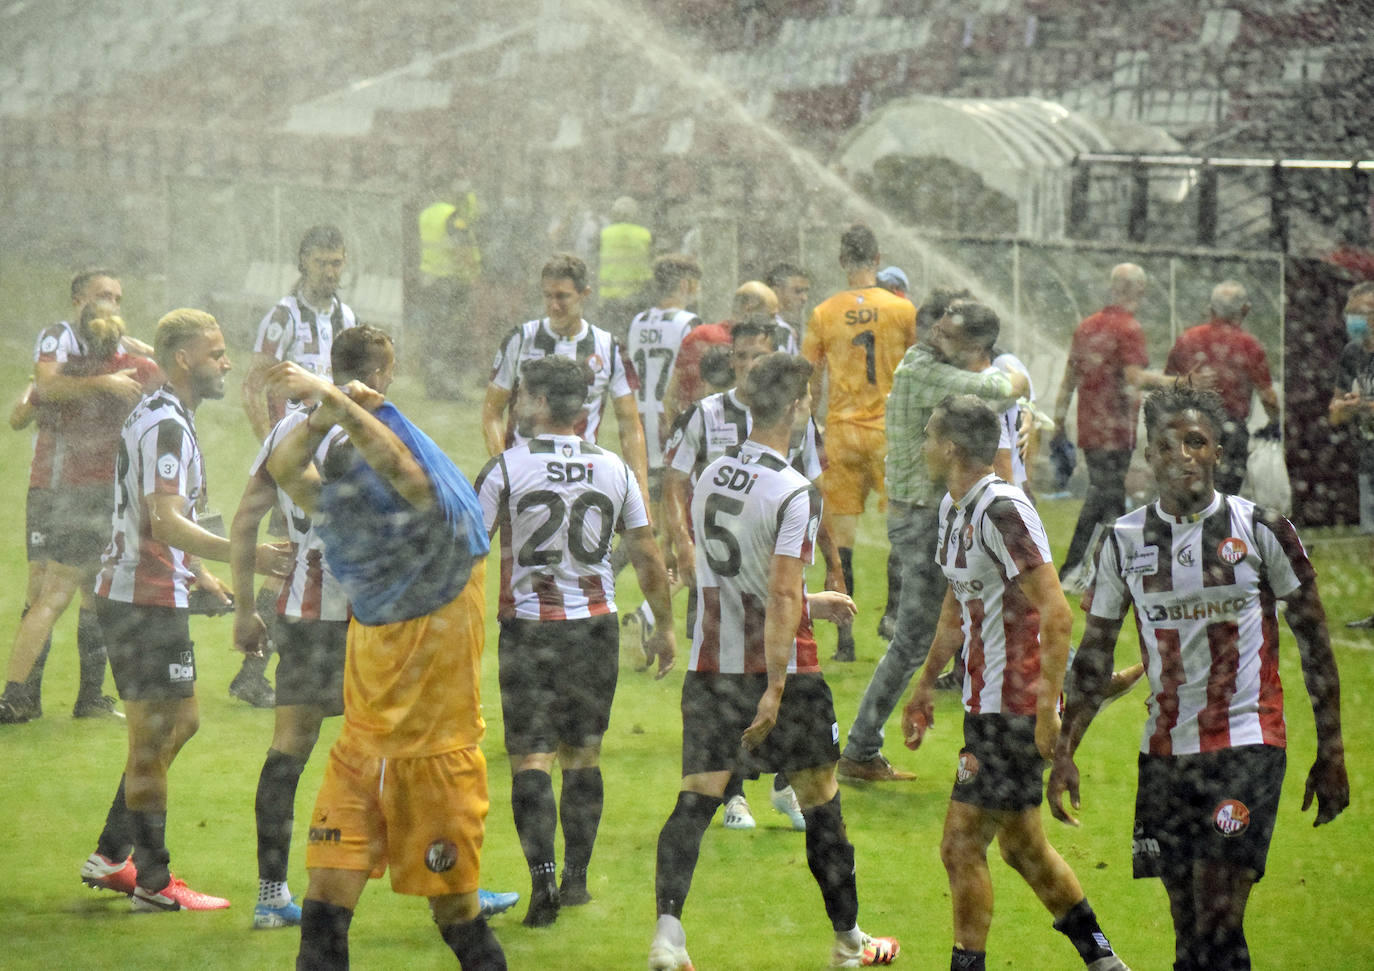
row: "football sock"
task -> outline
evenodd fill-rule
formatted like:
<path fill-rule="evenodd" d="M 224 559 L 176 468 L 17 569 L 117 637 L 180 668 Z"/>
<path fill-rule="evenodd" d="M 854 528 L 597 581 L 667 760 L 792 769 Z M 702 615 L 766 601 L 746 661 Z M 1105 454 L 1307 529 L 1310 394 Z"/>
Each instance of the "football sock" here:
<path fill-rule="evenodd" d="M 1195 956 L 1195 963 L 1198 968 L 1206 968 L 1210 971 L 1251 971 L 1251 959 L 1243 928 L 1233 928 L 1203 929 L 1198 932 L 1198 943 L 1203 952 Z"/>
<path fill-rule="evenodd" d="M 167 887 L 170 880 L 169 862 L 170 854 L 166 845 L 166 811 L 134 811 L 130 810 L 134 834 L 134 860 L 137 871 L 137 884 L 144 889 L 156 893 Z"/>
<path fill-rule="evenodd" d="M 950 967 L 951 971 L 985 971 L 986 965 L 986 951 L 965 950 L 955 946 L 952 950 Z"/>
<path fill-rule="evenodd" d="M 847 838 L 841 808 L 841 799 L 838 791 L 832 800 L 819 806 L 803 808 L 802 813 L 806 823 L 806 852 L 808 864 L 820 888 L 827 913 L 836 931 L 845 931 L 857 925 L 858 905 L 853 847 Z"/>
<path fill-rule="evenodd" d="M 85 697 L 98 697 L 102 694 L 107 662 L 106 648 L 101 627 L 95 611 L 82 606 L 78 611 L 77 632 L 77 644 L 79 659 L 80 696 Z"/>
<path fill-rule="evenodd" d="M 484 918 L 479 917 L 473 920 L 450 925 L 440 930 L 441 936 L 454 953 L 464 971 L 505 971 L 507 964 L 503 950 Z"/>
<path fill-rule="evenodd" d="M 702 838 L 722 800 L 714 797 L 691 792 L 680 792 L 675 806 L 659 835 L 657 848 L 655 885 L 657 913 L 680 919 L 697 861 Z"/>
<path fill-rule="evenodd" d="M 776 792 L 786 789 L 790 784 L 786 772 L 780 771 L 774 775 L 773 786 L 773 791 Z"/>
<path fill-rule="evenodd" d="M 1087 901 L 1083 898 L 1069 912 L 1054 922 L 1053 926 L 1072 942 L 1085 964 L 1089 964 L 1101 958 L 1110 956 L 1114 953 L 1096 918 L 1095 914 Z"/>
<path fill-rule="evenodd" d="M 722 798 L 723 802 L 727 802 L 736 796 L 743 796 L 743 777 L 738 773 L 732 773 L 727 782 Z"/>
<path fill-rule="evenodd" d="M 287 881 L 268 880 L 259 878 L 259 887 L 258 904 L 274 907 L 280 907 L 290 903 L 292 898 Z"/>
<path fill-rule="evenodd" d="M 561 824 L 564 838 L 565 870 L 581 871 L 584 875 L 591 858 L 604 804 L 604 788 L 601 770 L 597 767 L 563 771 L 560 807 Z"/>
<path fill-rule="evenodd" d="M 516 773 L 512 780 L 512 808 L 515 824 L 522 849 L 532 873 L 536 867 L 547 865 L 549 874 L 554 873 L 555 845 L 555 834 L 557 823 L 557 807 L 549 773 L 540 770 L 528 769 Z"/>
<path fill-rule="evenodd" d="M 22 685 L 31 693 L 24 696 L 36 702 L 40 696 L 40 689 L 47 658 L 50 652 L 52 641 L 50 632 Z M 21 613 L 21 621 L 28 613 L 30 605 L 26 604 Z M 7 696 L 12 698 L 15 696 L 9 695 L 7 685 Z"/>
<path fill-rule="evenodd" d="M 132 816 L 125 800 L 125 779 L 122 775 L 114 798 L 107 814 L 107 820 L 98 840 L 96 852 L 112 862 L 119 862 L 127 859 L 133 849 L 134 835 Z"/>
<path fill-rule="evenodd" d="M 296 964 L 297 971 L 345 971 L 349 966 L 348 930 L 353 916 L 352 910 L 307 898 L 302 905 L 301 942 Z"/>
<path fill-rule="evenodd" d="M 306 763 L 304 759 L 275 750 L 269 749 L 258 780 L 255 803 L 258 866 L 260 879 L 264 881 L 286 882 L 293 822 L 294 804 L 298 783 Z"/>
<path fill-rule="evenodd" d="M 855 595 L 852 561 L 853 557 L 852 548 L 839 547 L 838 551 L 847 594 L 853 599 Z"/>

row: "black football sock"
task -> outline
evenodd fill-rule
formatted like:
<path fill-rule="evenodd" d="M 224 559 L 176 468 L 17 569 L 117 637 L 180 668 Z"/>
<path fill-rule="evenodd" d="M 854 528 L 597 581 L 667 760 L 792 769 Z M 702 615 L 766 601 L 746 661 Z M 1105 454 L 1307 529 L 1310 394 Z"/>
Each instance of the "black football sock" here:
<path fill-rule="evenodd" d="M 117 863 L 127 859 L 132 851 L 135 837 L 131 812 L 128 808 L 125 799 L 125 778 L 122 774 L 114 799 L 107 814 L 107 820 L 98 840 L 96 852 L 112 862 Z"/>
<path fill-rule="evenodd" d="M 516 773 L 512 780 L 512 808 L 514 820 L 521 846 L 532 874 L 538 869 L 551 875 L 554 871 L 555 847 L 555 835 L 557 824 L 557 808 L 550 775 L 540 770 L 528 769 Z"/>
<path fill-rule="evenodd" d="M 714 797 L 691 792 L 680 792 L 674 809 L 660 832 L 657 848 L 655 885 L 657 913 L 680 919 L 699 854 L 701 840 L 722 800 Z"/>
<path fill-rule="evenodd" d="M 102 696 L 107 662 L 106 647 L 101 626 L 94 610 L 83 606 L 78 610 L 77 640 L 80 674 L 80 696 L 84 698 L 98 698 Z"/>
<path fill-rule="evenodd" d="M 1101 958 L 1110 956 L 1114 953 L 1096 918 L 1095 914 L 1087 901 L 1082 899 L 1062 917 L 1054 921 L 1053 927 L 1067 937 L 1072 942 L 1085 964 L 1089 964 Z"/>
<path fill-rule="evenodd" d="M 786 789 L 790 783 L 785 771 L 779 771 L 774 775 L 773 786 L 773 791 L 776 792 Z"/>
<path fill-rule="evenodd" d="M 955 946 L 952 950 L 950 967 L 951 971 L 985 971 L 986 965 L 986 951 L 965 950 Z"/>
<path fill-rule="evenodd" d="M 168 886 L 170 879 L 170 854 L 166 844 L 166 810 L 160 811 L 130 811 L 134 836 L 134 862 L 137 869 L 137 885 L 147 891 L 159 892 Z"/>
<path fill-rule="evenodd" d="M 484 918 L 479 917 L 471 921 L 453 924 L 440 929 L 441 936 L 455 954 L 463 971 L 505 971 L 507 964 L 503 949 Z"/>
<path fill-rule="evenodd" d="M 273 749 L 269 749 L 259 777 L 255 801 L 259 879 L 277 882 L 286 882 L 294 813 L 294 805 L 299 779 L 306 764 L 305 760 Z"/>
<path fill-rule="evenodd" d="M 846 586 L 846 592 L 852 599 L 855 595 L 852 561 L 853 557 L 852 548 L 839 547 L 838 550 L 843 578 Z"/>
<path fill-rule="evenodd" d="M 590 862 L 604 804 L 604 786 L 601 770 L 597 767 L 563 771 L 560 810 L 561 823 L 564 838 L 565 870 L 584 875 Z"/>
<path fill-rule="evenodd" d="M 348 934 L 353 912 L 345 908 L 308 898 L 302 902 L 301 941 L 296 964 L 297 971 L 346 971 L 349 966 L 349 953 Z"/>
<path fill-rule="evenodd" d="M 727 782 L 722 798 L 722 802 L 727 802 L 736 796 L 743 796 L 743 776 L 738 773 L 732 773 Z"/>
<path fill-rule="evenodd" d="M 835 930 L 841 932 L 850 930 L 857 925 L 858 905 L 853 847 L 847 838 L 841 808 L 841 799 L 838 791 L 833 799 L 822 805 L 802 809 L 806 825 L 806 852 L 808 864 L 821 890 L 825 908 Z"/>

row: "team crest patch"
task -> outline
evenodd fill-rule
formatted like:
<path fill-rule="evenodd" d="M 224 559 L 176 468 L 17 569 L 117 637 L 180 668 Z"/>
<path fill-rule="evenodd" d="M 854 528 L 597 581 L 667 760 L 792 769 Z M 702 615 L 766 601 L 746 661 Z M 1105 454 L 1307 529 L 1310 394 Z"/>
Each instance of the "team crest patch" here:
<path fill-rule="evenodd" d="M 425 865 L 431 871 L 437 873 L 443 873 L 453 868 L 457 861 L 458 850 L 455 844 L 447 840 L 436 840 L 427 847 L 425 858 Z"/>
<path fill-rule="evenodd" d="M 1228 537 L 1218 545 L 1217 554 L 1223 561 L 1233 565 L 1244 559 L 1248 552 L 1248 547 L 1242 539 L 1235 537 Z"/>
<path fill-rule="evenodd" d="M 283 335 L 283 328 L 281 324 L 272 320 L 267 329 L 265 335 L 268 341 L 275 343 L 280 340 Z"/>
<path fill-rule="evenodd" d="M 1228 799 L 1221 802 L 1213 812 L 1213 823 L 1218 833 L 1225 837 L 1231 837 L 1240 835 L 1248 828 L 1250 821 L 1250 812 L 1244 804 L 1234 799 Z"/>
<path fill-rule="evenodd" d="M 567 443 L 563 443 L 560 448 L 562 455 L 566 458 L 571 458 L 573 454 L 574 450 L 572 445 Z"/>
<path fill-rule="evenodd" d="M 163 478 L 173 478 L 177 473 L 180 466 L 179 459 L 174 455 L 168 453 L 159 457 L 157 461 L 157 471 L 159 476 Z"/>
<path fill-rule="evenodd" d="M 604 369 L 605 362 L 598 354 L 592 354 L 587 358 L 586 363 L 588 367 L 594 372 L 599 373 Z"/>
<path fill-rule="evenodd" d="M 1195 559 L 1192 546 L 1188 545 L 1179 550 L 1176 556 L 1177 561 L 1181 566 L 1189 567 L 1194 565 Z"/>
<path fill-rule="evenodd" d="M 58 345 L 58 339 L 54 336 L 47 336 L 42 341 L 40 347 L 40 351 L 46 354 L 56 352 Z"/>
<path fill-rule="evenodd" d="M 979 761 L 973 753 L 967 751 L 960 753 L 955 782 L 957 786 L 971 782 L 977 775 L 980 769 Z"/>
<path fill-rule="evenodd" d="M 973 526 L 971 522 L 966 524 L 961 532 L 960 541 L 962 548 L 966 551 L 972 549 L 973 543 Z"/>

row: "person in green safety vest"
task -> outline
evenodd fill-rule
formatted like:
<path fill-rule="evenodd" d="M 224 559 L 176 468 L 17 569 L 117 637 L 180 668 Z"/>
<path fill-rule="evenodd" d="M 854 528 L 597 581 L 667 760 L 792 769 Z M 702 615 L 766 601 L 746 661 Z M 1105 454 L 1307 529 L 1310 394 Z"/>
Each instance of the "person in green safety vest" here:
<path fill-rule="evenodd" d="M 456 399 L 465 374 L 456 365 L 471 358 L 460 350 L 472 337 L 471 308 L 473 291 L 481 276 L 482 260 L 475 231 L 480 212 L 476 194 L 470 189 L 466 179 L 460 176 L 452 180 L 432 203 L 422 209 L 417 219 L 420 245 L 418 287 L 413 297 L 414 319 L 427 352 L 422 356 L 426 392 L 430 398 Z"/>
<path fill-rule="evenodd" d="M 653 259 L 652 236 L 648 229 L 637 223 L 638 205 L 633 197 L 623 195 L 614 201 L 611 212 L 611 223 L 600 231 L 598 285 L 601 302 L 600 316 L 603 326 L 624 342 L 632 316 L 649 303 L 648 289 L 653 276 Z"/>

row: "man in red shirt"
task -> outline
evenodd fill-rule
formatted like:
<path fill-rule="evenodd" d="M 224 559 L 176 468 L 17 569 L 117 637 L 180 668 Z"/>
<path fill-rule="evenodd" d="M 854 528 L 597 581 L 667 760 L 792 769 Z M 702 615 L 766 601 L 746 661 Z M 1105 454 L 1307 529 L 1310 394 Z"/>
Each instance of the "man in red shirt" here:
<path fill-rule="evenodd" d="M 1265 350 L 1253 335 L 1242 329 L 1242 323 L 1250 309 L 1245 288 L 1237 281 L 1227 280 L 1215 286 L 1210 299 L 1211 320 L 1182 332 L 1168 356 L 1164 372 L 1169 375 L 1188 375 L 1203 367 L 1209 367 L 1215 372 L 1217 392 L 1221 395 L 1228 419 L 1220 437 L 1221 452 L 1216 477 L 1218 491 L 1237 495 L 1245 475 L 1249 440 L 1248 422 L 1253 392 L 1258 393 L 1270 422 L 1264 433 L 1277 437 L 1280 413 Z"/>
<path fill-rule="evenodd" d="M 1078 392 L 1077 441 L 1088 469 L 1089 485 L 1060 575 L 1064 579 L 1085 561 L 1095 525 L 1110 523 L 1125 510 L 1125 478 L 1135 444 L 1140 390 L 1175 383 L 1160 373 L 1145 370 L 1148 360 L 1142 328 L 1134 315 L 1144 296 L 1148 282 L 1144 270 L 1134 263 L 1115 265 L 1110 274 L 1109 305 L 1083 320 L 1076 329 L 1055 407 L 1055 439 L 1066 437 L 1065 423 L 1074 390 Z M 1067 589 L 1078 589 L 1071 582 Z"/>

